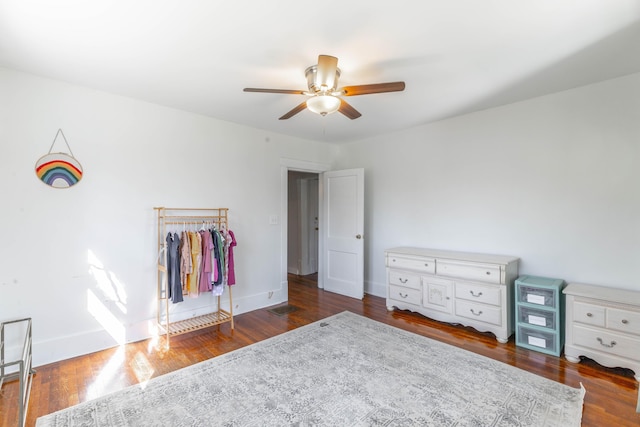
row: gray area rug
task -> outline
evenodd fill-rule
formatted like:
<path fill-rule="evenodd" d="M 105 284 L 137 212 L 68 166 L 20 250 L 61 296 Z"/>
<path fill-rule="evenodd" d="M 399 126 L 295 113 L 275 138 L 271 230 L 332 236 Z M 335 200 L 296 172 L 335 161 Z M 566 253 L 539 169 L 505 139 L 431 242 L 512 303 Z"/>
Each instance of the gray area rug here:
<path fill-rule="evenodd" d="M 287 426 L 536 426 L 580 426 L 584 389 L 575 389 L 485 357 L 347 312 L 339 314 L 235 351 L 150 380 L 144 388 L 139 385 L 39 418 L 36 426 Z"/>

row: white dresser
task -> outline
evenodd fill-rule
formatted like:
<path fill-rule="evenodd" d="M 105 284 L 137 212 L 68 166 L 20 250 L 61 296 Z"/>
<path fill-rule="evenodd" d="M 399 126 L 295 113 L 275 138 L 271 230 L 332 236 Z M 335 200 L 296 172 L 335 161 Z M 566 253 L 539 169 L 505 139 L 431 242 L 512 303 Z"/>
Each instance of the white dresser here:
<path fill-rule="evenodd" d="M 575 363 L 580 362 L 580 356 L 586 356 L 605 366 L 629 368 L 634 371 L 636 380 L 640 381 L 640 292 L 599 286 L 571 283 L 563 291 L 566 296 L 566 319 L 565 354 L 566 359 Z"/>
<path fill-rule="evenodd" d="M 398 309 L 415 311 L 436 320 L 470 326 L 480 331 L 493 333 L 499 342 L 506 343 L 514 330 L 513 297 L 514 282 L 518 275 L 518 257 L 406 247 L 386 249 L 387 285 L 387 294 L 386 305 L 389 310 Z"/>

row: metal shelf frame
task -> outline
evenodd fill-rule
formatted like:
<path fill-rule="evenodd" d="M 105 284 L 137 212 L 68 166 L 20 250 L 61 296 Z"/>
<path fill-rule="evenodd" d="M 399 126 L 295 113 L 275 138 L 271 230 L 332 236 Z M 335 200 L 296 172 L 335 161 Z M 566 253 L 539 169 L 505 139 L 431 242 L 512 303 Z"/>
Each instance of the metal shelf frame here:
<path fill-rule="evenodd" d="M 25 425 L 32 382 L 35 371 L 32 367 L 32 318 L 25 318 L 16 320 L 7 321 L 0 323 L 0 390 L 5 381 L 19 380 L 18 408 L 18 426 L 24 427 Z M 24 330 L 24 340 L 20 359 L 11 361 L 6 361 L 6 349 L 7 329 L 19 329 L 21 325 Z"/>

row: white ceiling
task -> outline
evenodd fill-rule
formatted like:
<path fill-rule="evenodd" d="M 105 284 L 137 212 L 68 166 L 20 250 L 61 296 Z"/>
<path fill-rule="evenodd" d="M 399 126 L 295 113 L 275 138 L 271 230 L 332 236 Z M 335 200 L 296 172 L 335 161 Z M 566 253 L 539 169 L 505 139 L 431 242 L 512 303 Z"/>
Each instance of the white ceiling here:
<path fill-rule="evenodd" d="M 310 1 L 302 0 L 181 0 L 0 0 L 0 66 L 27 72 L 270 131 L 326 142 L 343 142 L 423 124 L 440 119 L 551 93 L 640 71 L 640 0 L 341 0 Z M 345 98 L 363 116 L 353 121 L 338 113 L 324 117 L 305 111 L 284 122 L 277 118 L 306 99 L 300 95 L 245 93 L 243 87 L 306 89 L 305 68 L 316 63 L 318 54 L 337 55 L 342 73 L 340 86 L 405 80 L 406 91 Z"/>

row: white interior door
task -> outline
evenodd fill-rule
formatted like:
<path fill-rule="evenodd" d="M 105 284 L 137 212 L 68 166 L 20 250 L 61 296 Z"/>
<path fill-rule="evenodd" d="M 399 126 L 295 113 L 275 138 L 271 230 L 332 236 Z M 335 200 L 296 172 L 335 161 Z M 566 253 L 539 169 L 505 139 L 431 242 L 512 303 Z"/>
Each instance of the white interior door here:
<path fill-rule="evenodd" d="M 364 205 L 364 169 L 351 169 L 339 171 L 331 171 L 323 173 L 323 211 L 324 217 L 322 231 L 324 240 L 323 267 L 323 285 L 325 290 L 360 299 L 364 297 L 363 261 L 364 257 L 363 249 Z"/>

